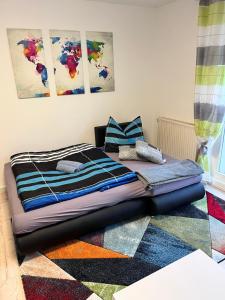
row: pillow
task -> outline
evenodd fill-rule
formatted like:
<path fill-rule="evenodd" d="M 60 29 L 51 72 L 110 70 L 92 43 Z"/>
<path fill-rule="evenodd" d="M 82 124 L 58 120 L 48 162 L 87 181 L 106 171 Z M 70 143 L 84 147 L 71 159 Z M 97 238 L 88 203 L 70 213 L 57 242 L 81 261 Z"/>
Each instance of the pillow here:
<path fill-rule="evenodd" d="M 166 162 L 166 159 L 164 159 L 162 154 L 160 150 L 156 148 L 151 146 L 147 143 L 143 141 L 137 141 L 136 144 L 136 151 L 137 155 L 141 157 L 142 158 L 146 159 L 149 161 L 154 162 L 152 163 L 162 164 Z"/>
<path fill-rule="evenodd" d="M 122 160 L 143 160 L 137 155 L 135 146 L 131 146 L 127 145 L 129 146 L 119 146 L 119 159 Z"/>
<path fill-rule="evenodd" d="M 142 122 L 140 116 L 129 123 L 125 129 L 122 129 L 118 123 L 111 117 L 110 116 L 109 121 L 106 129 L 105 144 L 105 151 L 108 152 L 119 152 L 119 146 L 124 145 L 135 145 L 137 140 L 141 140 L 144 141 L 144 139 L 142 127 Z"/>

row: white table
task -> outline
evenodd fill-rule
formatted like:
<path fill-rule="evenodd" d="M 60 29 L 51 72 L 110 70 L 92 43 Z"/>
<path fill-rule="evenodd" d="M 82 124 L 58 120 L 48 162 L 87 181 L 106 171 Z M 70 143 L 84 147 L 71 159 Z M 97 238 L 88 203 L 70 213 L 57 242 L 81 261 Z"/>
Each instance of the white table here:
<path fill-rule="evenodd" d="M 198 250 L 154 273 L 118 292 L 114 294 L 113 299 L 116 300 L 216 300 L 225 299 L 225 270 L 203 252 Z"/>

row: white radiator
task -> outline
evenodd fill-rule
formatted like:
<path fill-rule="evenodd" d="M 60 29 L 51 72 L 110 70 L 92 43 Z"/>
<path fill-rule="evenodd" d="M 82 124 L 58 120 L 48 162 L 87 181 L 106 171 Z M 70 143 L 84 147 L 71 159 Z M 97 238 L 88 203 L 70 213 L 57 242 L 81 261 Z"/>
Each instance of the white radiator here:
<path fill-rule="evenodd" d="M 158 118 L 158 129 L 157 142 L 158 146 L 162 151 L 164 153 L 178 159 L 186 159 L 186 158 L 190 159 L 195 160 L 196 153 L 196 149 L 197 141 L 194 129 L 194 125 L 190 123 L 180 121 L 162 117 Z"/>

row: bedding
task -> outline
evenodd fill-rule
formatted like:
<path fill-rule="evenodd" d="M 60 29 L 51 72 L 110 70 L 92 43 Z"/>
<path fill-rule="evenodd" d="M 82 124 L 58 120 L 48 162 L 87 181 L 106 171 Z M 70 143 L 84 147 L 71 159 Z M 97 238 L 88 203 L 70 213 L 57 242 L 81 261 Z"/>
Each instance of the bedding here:
<path fill-rule="evenodd" d="M 151 189 L 155 186 L 180 180 L 195 176 L 199 176 L 203 174 L 203 170 L 202 169 L 198 164 L 191 160 L 187 159 L 186 160 L 176 161 L 170 164 L 160 166 L 152 168 L 145 168 L 141 169 L 138 173 L 138 175 L 145 183 L 147 187 L 147 188 Z"/>
<path fill-rule="evenodd" d="M 102 191 L 121 185 L 129 183 L 137 180 L 137 174 L 121 164 L 114 161 L 103 152 L 92 145 L 88 144 L 80 144 L 56 150 L 41 152 L 27 152 L 16 154 L 11 157 L 11 166 L 16 180 L 17 190 L 19 196 L 22 202 L 23 207 L 26 212 L 35 209 L 43 207 L 52 204 L 76 198 L 99 190 Z M 56 170 L 57 162 L 63 159 L 83 163 L 83 169 L 78 172 L 72 174 L 68 174 Z"/>
<path fill-rule="evenodd" d="M 138 160 L 136 161 L 144 160 L 138 156 L 136 152 L 136 148 L 137 147 L 128 145 L 126 146 L 119 146 L 119 159 L 122 160 Z"/>
<path fill-rule="evenodd" d="M 142 181 L 143 185 L 143 187 L 146 191 L 148 196 L 153 197 L 172 192 L 173 191 L 198 183 L 202 180 L 202 176 L 201 175 L 198 175 L 194 176 L 186 177 L 178 181 L 165 182 L 164 184 L 156 185 L 150 190 L 146 188 L 146 183 Z M 136 161 L 132 160 L 130 161 L 123 161 L 123 165 L 136 172 L 139 173 L 144 169 L 149 169 L 149 170 L 161 167 L 160 165 L 156 167 L 155 163 L 150 162 L 146 161 Z M 167 161 L 165 165 L 169 168 L 172 164 L 179 162 L 178 160 L 174 159 L 167 155 L 164 155 L 164 157 Z M 117 153 L 108 153 L 108 154 L 113 160 L 118 161 L 119 161 L 119 157 Z"/>
<path fill-rule="evenodd" d="M 74 173 L 79 171 L 83 169 L 83 167 L 84 167 L 82 163 L 78 162 L 63 160 L 59 160 L 61 161 L 58 161 L 56 168 L 56 170 L 65 172 L 66 173 Z"/>
<path fill-rule="evenodd" d="M 19 235 L 29 233 L 48 226 L 66 221 L 70 219 L 78 217 L 100 209 L 104 207 L 110 207 L 124 201 L 130 200 L 147 196 L 150 194 L 145 190 L 142 182 L 138 180 L 131 183 L 119 186 L 102 192 L 98 191 L 67 201 L 57 203 L 26 212 L 24 210 L 21 201 L 18 196 L 15 179 L 9 162 L 5 167 L 5 182 L 6 180 L 8 198 L 12 220 L 12 227 L 14 234 Z"/>
<path fill-rule="evenodd" d="M 136 152 L 138 156 L 144 159 L 152 162 L 158 164 L 164 164 L 166 161 L 166 159 L 164 159 L 162 154 L 160 150 L 157 148 L 150 146 L 147 142 L 141 141 L 137 141 L 136 144 Z"/>
<path fill-rule="evenodd" d="M 146 201 L 150 201 L 149 197 L 161 195 L 183 188 L 189 185 L 193 185 L 197 183 L 201 180 L 201 177 L 190 178 L 169 184 L 165 184 L 150 191 L 145 190 L 144 184 L 139 180 L 107 190 L 103 192 L 98 191 L 67 201 L 57 203 L 27 212 L 25 212 L 17 193 L 16 183 L 15 180 L 10 163 L 5 165 L 5 179 L 7 187 L 8 197 L 12 218 L 12 226 L 14 234 L 20 235 L 29 233 L 45 227 L 87 214 L 105 207 L 110 207 L 122 202 L 138 198 L 146 197 Z M 140 171 L 140 169 L 147 167 L 153 167 L 156 165 L 150 162 L 138 161 L 124 161 L 123 163 L 125 166 L 133 171 Z M 107 153 L 109 157 L 116 161 L 119 161 L 118 153 Z M 168 164 L 176 160 L 166 156 L 167 164 Z"/>
<path fill-rule="evenodd" d="M 107 152 L 119 152 L 119 146 L 122 145 L 135 145 L 136 141 L 139 140 L 143 140 L 144 142 L 144 136 L 142 128 L 142 124 L 141 117 L 139 116 L 131 122 L 123 129 L 121 127 L 111 116 L 109 119 L 108 124 L 106 128 L 105 142 L 104 149 Z"/>

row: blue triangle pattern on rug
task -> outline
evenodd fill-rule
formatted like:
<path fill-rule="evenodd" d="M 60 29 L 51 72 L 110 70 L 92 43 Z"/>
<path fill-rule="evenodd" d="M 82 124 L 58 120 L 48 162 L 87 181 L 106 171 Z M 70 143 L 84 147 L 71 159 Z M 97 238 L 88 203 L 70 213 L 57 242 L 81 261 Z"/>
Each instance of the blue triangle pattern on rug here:
<path fill-rule="evenodd" d="M 195 250 L 192 246 L 179 239 L 172 235 L 157 227 L 155 225 L 149 224 L 149 225 L 142 239 L 136 252 L 134 257 L 159 266 L 162 268 L 175 261 L 189 254 Z"/>
<path fill-rule="evenodd" d="M 171 211 L 165 214 L 165 215 L 174 216 L 186 217 L 193 218 L 209 220 L 207 219 L 209 218 L 207 213 L 201 210 L 194 205 L 192 204 L 188 204 L 190 205 L 186 205 L 179 208 Z"/>
<path fill-rule="evenodd" d="M 123 285 L 127 286 L 151 274 L 160 269 L 160 267 L 148 262 L 134 258 L 103 258 L 99 259 L 54 259 L 53 262 L 79 281 L 95 282 L 108 284 L 119 285 Z"/>

